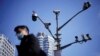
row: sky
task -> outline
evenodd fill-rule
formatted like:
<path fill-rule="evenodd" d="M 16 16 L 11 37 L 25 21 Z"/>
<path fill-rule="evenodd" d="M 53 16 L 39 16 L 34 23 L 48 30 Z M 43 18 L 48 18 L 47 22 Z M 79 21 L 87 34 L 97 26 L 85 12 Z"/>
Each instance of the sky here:
<path fill-rule="evenodd" d="M 82 39 L 81 35 L 84 34 L 84 35 L 88 33 L 89 33 L 92 39 L 91 41 L 87 41 L 86 43 L 80 44 L 78 43 L 66 48 L 67 49 L 62 50 L 62 56 L 100 56 L 100 43 L 99 45 L 100 39 L 100 8 L 100 0 L 0 0 L 0 34 L 3 34 L 8 37 L 8 38 L 11 42 L 13 45 L 17 45 L 21 42 L 17 39 L 15 32 L 13 31 L 16 26 L 19 25 L 27 25 L 29 27 L 30 31 L 30 33 L 32 33 L 36 35 L 39 32 L 43 32 L 47 35 L 50 35 L 46 29 L 45 29 L 43 24 L 38 20 L 36 22 L 32 21 L 32 12 L 33 10 L 37 12 L 38 16 L 45 22 L 51 22 L 51 24 L 50 28 L 54 35 L 56 27 L 55 20 L 55 13 L 54 15 L 53 10 L 57 10 L 56 9 L 60 10 L 59 19 L 59 26 L 60 26 L 64 23 L 79 11 L 82 10 L 83 3 L 87 1 L 89 1 L 91 3 L 91 7 L 85 11 L 80 14 L 76 17 L 63 28 L 62 28 L 60 32 L 63 35 L 59 36 L 61 37 L 61 44 L 62 46 L 75 41 L 75 36 L 78 36 L 80 40 Z"/>

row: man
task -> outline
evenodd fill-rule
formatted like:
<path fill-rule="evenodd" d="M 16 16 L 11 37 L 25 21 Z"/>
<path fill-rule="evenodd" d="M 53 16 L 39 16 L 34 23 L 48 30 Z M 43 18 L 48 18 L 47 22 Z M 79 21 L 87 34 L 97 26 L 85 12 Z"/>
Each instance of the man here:
<path fill-rule="evenodd" d="M 42 48 L 40 48 L 38 39 L 32 34 L 29 34 L 29 30 L 27 26 L 23 25 L 18 25 L 20 26 L 15 27 L 14 31 L 15 31 L 17 36 L 20 41 L 21 39 L 21 41 L 20 45 L 18 45 L 16 46 L 18 51 L 18 56 L 46 56 L 45 52 L 40 49 Z"/>

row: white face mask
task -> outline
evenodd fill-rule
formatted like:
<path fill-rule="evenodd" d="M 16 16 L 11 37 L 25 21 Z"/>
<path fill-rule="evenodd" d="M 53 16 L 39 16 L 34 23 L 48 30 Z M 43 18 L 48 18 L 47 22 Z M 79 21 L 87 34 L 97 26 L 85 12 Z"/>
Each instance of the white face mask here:
<path fill-rule="evenodd" d="M 18 39 L 20 40 L 25 36 L 21 33 L 17 34 Z"/>

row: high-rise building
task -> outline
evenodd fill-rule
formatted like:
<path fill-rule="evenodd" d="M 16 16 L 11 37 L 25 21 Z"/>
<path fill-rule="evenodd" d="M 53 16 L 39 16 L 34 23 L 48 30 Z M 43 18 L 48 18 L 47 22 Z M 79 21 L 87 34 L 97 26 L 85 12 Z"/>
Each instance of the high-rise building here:
<path fill-rule="evenodd" d="M 7 36 L 5 36 L 2 34 L 0 34 L 0 56 L 15 56 L 15 48 L 14 47 L 6 37 Z"/>
<path fill-rule="evenodd" d="M 54 56 L 55 44 L 55 42 L 53 38 L 49 36 L 44 34 L 45 33 L 38 33 L 37 36 L 40 43 L 40 46 L 42 49 L 43 50 L 47 53 L 48 56 Z"/>

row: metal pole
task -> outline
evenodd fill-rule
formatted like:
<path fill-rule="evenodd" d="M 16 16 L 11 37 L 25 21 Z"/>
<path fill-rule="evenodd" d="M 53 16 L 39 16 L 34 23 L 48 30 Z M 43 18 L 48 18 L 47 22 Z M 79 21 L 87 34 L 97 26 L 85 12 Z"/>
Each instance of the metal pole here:
<path fill-rule="evenodd" d="M 77 13 L 66 22 L 64 24 L 58 28 L 58 32 L 59 31 L 67 24 L 79 14 L 85 10 L 82 10 Z"/>
<path fill-rule="evenodd" d="M 37 18 L 42 22 L 42 23 L 51 35 L 55 40 L 56 40 L 51 31 L 48 26 L 47 28 L 45 24 L 43 21 L 42 21 L 40 17 Z"/>
<path fill-rule="evenodd" d="M 60 35 L 58 31 L 58 18 L 60 11 L 61 10 L 54 10 L 53 12 L 55 13 L 56 17 L 56 35 L 55 33 L 56 37 L 57 46 L 56 44 L 57 49 L 55 50 L 54 51 L 54 55 L 57 56 L 61 56 L 61 52 L 60 48 L 61 46 L 60 41 L 60 37 L 59 39 Z"/>
<path fill-rule="evenodd" d="M 82 44 L 84 40 L 85 43 L 87 40 L 91 40 L 90 36 L 88 35 L 90 34 L 86 34 L 86 35 L 88 38 L 89 39 L 82 38 L 84 39 L 80 41 L 78 41 L 78 37 L 76 37 L 76 41 L 68 44 L 64 46 L 61 47 L 60 41 L 61 43 L 61 41 L 59 37 L 61 34 L 59 34 L 59 31 L 66 25 L 74 18 L 78 15 L 85 10 L 86 10 L 92 5 L 88 2 L 85 2 L 83 6 L 83 9 L 77 13 L 66 22 L 62 25 L 63 26 L 58 27 L 58 16 L 60 12 L 59 10 L 54 10 L 53 12 L 55 13 L 56 17 L 56 35 L 55 33 L 56 37 L 57 38 L 54 37 L 50 29 L 49 28 L 50 25 L 44 23 L 41 19 L 41 18 L 38 17 L 37 14 L 35 14 L 34 10 L 33 13 L 34 13 L 33 16 L 35 19 L 32 20 L 35 21 L 36 21 L 36 18 L 40 18 L 38 19 L 43 23 L 45 27 L 49 32 L 53 38 L 54 38 L 57 43 L 56 47 L 58 48 L 55 50 L 54 51 L 54 55 L 57 56 L 61 56 L 61 52 L 63 48 L 64 49 L 67 47 L 72 46 L 70 45 L 80 42 L 78 43 L 82 42 Z"/>

